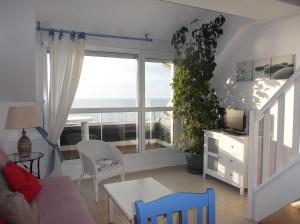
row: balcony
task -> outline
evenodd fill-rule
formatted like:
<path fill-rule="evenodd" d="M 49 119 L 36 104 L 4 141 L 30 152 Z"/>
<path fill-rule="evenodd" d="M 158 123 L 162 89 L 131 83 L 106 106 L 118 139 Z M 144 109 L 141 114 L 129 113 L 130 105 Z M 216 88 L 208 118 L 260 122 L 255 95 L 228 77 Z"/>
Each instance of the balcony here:
<path fill-rule="evenodd" d="M 76 150 L 75 145 L 83 139 L 86 138 L 105 141 L 114 145 L 118 148 L 125 154 L 138 153 L 141 148 L 139 145 L 138 112 L 114 112 L 112 113 L 101 113 L 79 114 L 72 114 L 69 118 L 61 135 L 60 140 L 61 149 L 65 160 L 79 159 L 79 156 Z M 157 111 L 153 112 L 145 112 L 145 122 L 144 129 L 145 136 L 144 149 L 149 150 L 165 148 L 171 147 L 173 143 L 173 126 L 172 111 Z"/>

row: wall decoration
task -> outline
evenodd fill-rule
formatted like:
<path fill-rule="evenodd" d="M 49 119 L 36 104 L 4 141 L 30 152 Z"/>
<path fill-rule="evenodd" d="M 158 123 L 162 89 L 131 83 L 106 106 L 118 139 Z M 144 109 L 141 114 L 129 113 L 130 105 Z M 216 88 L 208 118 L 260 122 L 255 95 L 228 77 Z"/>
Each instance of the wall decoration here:
<path fill-rule="evenodd" d="M 237 66 L 237 78 L 236 76 L 237 81 L 250 81 L 252 80 L 252 76 L 253 64 L 251 61 L 246 61 L 248 62 L 239 62 Z"/>
<path fill-rule="evenodd" d="M 295 65 L 295 55 L 285 55 L 283 56 L 279 56 L 265 59 L 261 59 L 252 61 L 240 62 L 237 65 L 237 73 L 236 80 L 237 82 L 257 80 L 283 79 L 287 79 L 294 73 Z"/>
<path fill-rule="evenodd" d="M 253 80 L 269 80 L 270 78 L 270 69 L 268 69 L 271 65 L 271 58 L 267 59 L 262 59 L 253 61 L 253 76 L 252 74 Z"/>
<path fill-rule="evenodd" d="M 270 71 L 270 75 L 271 79 L 287 79 L 294 73 L 295 63 L 295 55 L 288 55 L 284 56 L 274 57 L 272 59 Z"/>

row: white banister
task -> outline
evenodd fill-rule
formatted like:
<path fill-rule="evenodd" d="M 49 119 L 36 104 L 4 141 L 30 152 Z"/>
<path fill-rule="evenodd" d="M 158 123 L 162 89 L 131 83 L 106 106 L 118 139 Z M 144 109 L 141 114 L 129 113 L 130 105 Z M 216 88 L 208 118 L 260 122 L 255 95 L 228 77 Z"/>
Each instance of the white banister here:
<path fill-rule="evenodd" d="M 290 198 L 277 204 L 271 202 L 276 202 L 276 196 L 273 200 L 265 195 L 270 195 L 274 192 L 279 192 L 282 190 L 290 191 L 290 186 L 284 184 L 286 178 L 298 178 L 298 173 L 293 174 L 286 174 L 288 169 L 292 169 L 292 165 L 296 166 L 295 163 L 299 161 L 298 168 L 300 164 L 300 69 L 298 69 L 258 112 L 250 111 L 249 116 L 249 134 L 248 157 L 248 209 L 247 213 L 249 218 L 258 221 L 275 211 L 292 202 Z M 293 87 L 294 100 L 292 101 L 293 105 L 289 105 L 289 98 L 292 89 Z M 299 190 L 294 198 L 296 201 L 300 196 Z M 289 160 L 289 151 L 292 155 Z M 290 145 L 290 136 L 292 141 Z M 277 197 L 284 199 L 286 197 Z M 288 150 L 291 146 L 292 150 Z M 288 142 L 285 142 L 287 138 Z M 273 187 L 273 183 L 276 183 Z M 276 118 L 277 120 L 271 119 Z"/>
<path fill-rule="evenodd" d="M 248 203 L 248 209 L 247 213 L 249 218 L 252 219 L 253 215 L 253 207 L 254 201 L 253 203 L 254 197 L 253 198 L 254 192 L 254 188 L 256 187 L 257 183 L 257 175 L 254 174 L 257 173 L 257 166 L 255 166 L 255 158 L 257 154 L 255 148 L 257 148 L 257 140 L 258 126 L 256 121 L 255 120 L 255 111 L 251 110 L 249 113 L 249 136 L 248 157 Z"/>
<path fill-rule="evenodd" d="M 300 79 L 296 79 L 294 85 L 294 105 L 293 114 L 293 129 L 292 142 L 293 158 L 294 158 L 299 155 L 299 137 L 300 119 L 299 115 L 300 111 Z"/>
<path fill-rule="evenodd" d="M 262 158 L 263 162 L 262 167 L 262 182 L 263 182 L 267 179 L 268 179 L 270 171 L 270 109 L 269 109 L 264 113 L 263 132 L 263 154 Z"/>
<path fill-rule="evenodd" d="M 283 158 L 284 142 L 284 120 L 285 114 L 284 116 L 285 110 L 285 95 L 283 94 L 279 97 L 278 101 L 278 105 L 277 128 L 277 138 L 276 157 L 276 168 L 275 173 L 276 171 L 276 170 L 280 170 L 283 166 L 284 162 L 283 163 L 284 156 Z"/>
<path fill-rule="evenodd" d="M 277 101 L 279 97 L 283 94 L 288 91 L 288 90 L 294 83 L 294 81 L 300 77 L 300 67 L 280 88 L 268 101 L 261 109 L 257 114 L 256 117 L 258 118 L 262 116 L 265 112 L 265 111 L 273 106 Z"/>

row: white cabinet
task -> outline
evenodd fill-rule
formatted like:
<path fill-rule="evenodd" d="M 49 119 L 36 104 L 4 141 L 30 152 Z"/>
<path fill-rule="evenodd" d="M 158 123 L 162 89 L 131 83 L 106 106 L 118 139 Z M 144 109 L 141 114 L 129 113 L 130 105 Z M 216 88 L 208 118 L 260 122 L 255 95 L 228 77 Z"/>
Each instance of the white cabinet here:
<path fill-rule="evenodd" d="M 205 178 L 206 174 L 208 174 L 232 185 L 240 189 L 240 194 L 243 195 L 244 193 L 244 189 L 247 188 L 247 157 L 248 153 L 247 149 L 248 143 L 248 136 L 239 136 L 230 134 L 220 131 L 205 131 L 204 154 L 204 166 L 203 177 Z"/>

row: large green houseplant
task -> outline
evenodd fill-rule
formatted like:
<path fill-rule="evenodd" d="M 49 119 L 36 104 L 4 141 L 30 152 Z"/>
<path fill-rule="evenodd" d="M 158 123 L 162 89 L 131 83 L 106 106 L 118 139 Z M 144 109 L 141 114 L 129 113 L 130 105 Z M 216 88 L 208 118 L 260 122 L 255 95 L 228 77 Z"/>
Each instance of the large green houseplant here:
<path fill-rule="evenodd" d="M 216 66 L 215 59 L 215 53 L 218 39 L 223 33 L 222 27 L 225 21 L 225 17 L 221 15 L 211 22 L 202 24 L 190 32 L 187 27 L 183 27 L 173 34 L 172 45 L 176 49 L 175 70 L 172 86 L 174 93 L 173 98 L 174 112 L 174 116 L 180 119 L 182 126 L 182 133 L 179 139 L 178 148 L 183 150 L 186 142 L 188 148 L 185 152 L 187 160 L 188 170 L 195 173 L 203 173 L 204 134 L 203 130 L 208 129 L 215 128 L 219 117 L 219 102 L 214 90 L 210 86 L 210 81 Z M 196 20 L 191 23 L 199 22 Z"/>

